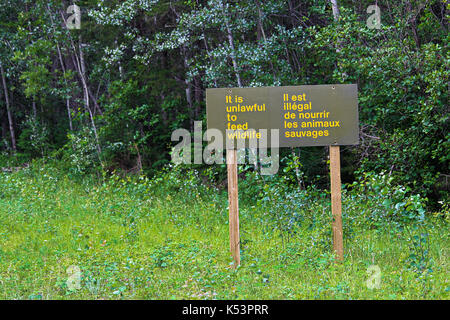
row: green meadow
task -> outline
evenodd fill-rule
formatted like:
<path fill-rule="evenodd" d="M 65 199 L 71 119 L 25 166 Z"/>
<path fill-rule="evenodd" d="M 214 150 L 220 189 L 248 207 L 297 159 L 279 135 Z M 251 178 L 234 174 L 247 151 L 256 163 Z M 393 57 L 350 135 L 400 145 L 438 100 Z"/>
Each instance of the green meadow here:
<path fill-rule="evenodd" d="M 448 212 L 427 212 L 419 197 L 408 196 L 402 188 L 390 186 L 388 177 L 367 175 L 352 185 L 343 185 L 343 211 L 345 262 L 336 264 L 332 255 L 330 198 L 326 191 L 312 188 L 303 190 L 251 173 L 240 179 L 241 266 L 234 270 L 229 249 L 227 197 L 226 190 L 204 182 L 206 177 L 192 169 L 170 166 L 153 177 L 104 174 L 80 177 L 67 174 L 55 163 L 40 160 L 17 172 L 0 173 L 0 299 L 449 299 L 449 241 Z"/>

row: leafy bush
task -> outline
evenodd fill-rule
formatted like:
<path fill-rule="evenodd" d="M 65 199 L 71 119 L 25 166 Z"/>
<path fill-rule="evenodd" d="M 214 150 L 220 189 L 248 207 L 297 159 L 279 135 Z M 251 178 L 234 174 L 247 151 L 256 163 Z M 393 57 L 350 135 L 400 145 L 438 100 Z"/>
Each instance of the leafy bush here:
<path fill-rule="evenodd" d="M 375 227 L 383 227 L 387 225 L 392 225 L 400 227 L 411 222 L 418 222 L 423 221 L 424 217 L 427 198 L 424 198 L 417 194 L 411 194 L 411 189 L 403 186 L 393 185 L 393 178 L 383 173 L 377 174 L 370 172 L 366 172 L 361 174 L 355 182 L 349 185 L 344 189 L 343 204 L 345 213 L 349 219 L 362 218 L 363 221 Z"/>
<path fill-rule="evenodd" d="M 72 173 L 78 174 L 91 173 L 100 166 L 99 155 L 97 148 L 95 136 L 93 130 L 88 127 L 84 127 L 83 129 L 77 132 L 71 133 L 68 134 L 68 141 L 64 147 L 63 158 L 70 166 L 67 170 Z"/>
<path fill-rule="evenodd" d="M 32 157 L 36 157 L 38 156 L 42 157 L 46 155 L 50 146 L 49 143 L 49 138 L 50 134 L 45 124 L 41 123 L 37 118 L 30 116 L 26 116 L 26 120 L 24 121 L 22 131 L 18 140 L 18 145 L 23 151 L 25 153 Z"/>

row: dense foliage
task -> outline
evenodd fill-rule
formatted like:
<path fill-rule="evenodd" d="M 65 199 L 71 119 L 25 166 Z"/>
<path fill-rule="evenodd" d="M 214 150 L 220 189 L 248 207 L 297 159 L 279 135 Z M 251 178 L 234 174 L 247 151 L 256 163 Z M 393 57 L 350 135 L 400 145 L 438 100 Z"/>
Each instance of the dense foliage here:
<path fill-rule="evenodd" d="M 235 86 L 267 86 L 334 83 L 358 83 L 361 145 L 343 148 L 343 180 L 350 183 L 356 179 L 354 172 L 361 168 L 366 172 L 384 173 L 396 184 L 404 185 L 407 193 L 420 194 L 435 200 L 448 200 L 449 156 L 448 109 L 448 11 L 450 4 L 447 0 L 393 0 L 375 1 L 381 10 L 381 28 L 369 29 L 366 22 L 370 15 L 366 9 L 373 1 L 361 0 L 336 0 L 340 14 L 333 16 L 331 1 L 293 0 L 284 1 L 166 0 L 86 0 L 74 1 L 81 9 L 81 28 L 69 30 L 62 19 L 68 19 L 69 1 L 3 0 L 0 5 L 0 63 L 2 71 L 2 88 L 0 96 L 0 150 L 6 154 L 16 154 L 22 159 L 50 156 L 62 158 L 74 172 L 85 173 L 99 167 L 154 172 L 169 162 L 171 145 L 170 136 L 174 129 L 183 127 L 192 130 L 194 120 L 205 120 L 205 88 Z M 323 148 L 306 148 L 299 150 L 283 150 L 283 169 L 296 159 L 297 169 L 284 174 L 304 187 L 314 185 L 325 186 L 328 182 L 326 163 L 327 151 Z"/>

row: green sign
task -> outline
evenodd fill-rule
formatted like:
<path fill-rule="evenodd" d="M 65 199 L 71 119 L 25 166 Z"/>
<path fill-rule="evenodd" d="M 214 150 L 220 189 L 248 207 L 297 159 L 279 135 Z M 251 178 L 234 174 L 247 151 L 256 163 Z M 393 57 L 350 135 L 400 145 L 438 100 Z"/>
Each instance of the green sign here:
<path fill-rule="evenodd" d="M 358 129 L 358 111 L 357 84 L 331 84 L 329 85 L 318 85 L 242 88 L 215 88 L 206 90 L 207 121 L 208 129 L 218 129 L 222 136 L 223 145 L 230 149 L 236 146 L 256 146 L 248 143 L 257 141 L 257 147 L 289 147 L 312 146 L 341 145 L 357 145 L 359 140 Z M 213 136 L 217 139 L 217 131 L 213 134 L 207 132 L 208 137 Z"/>

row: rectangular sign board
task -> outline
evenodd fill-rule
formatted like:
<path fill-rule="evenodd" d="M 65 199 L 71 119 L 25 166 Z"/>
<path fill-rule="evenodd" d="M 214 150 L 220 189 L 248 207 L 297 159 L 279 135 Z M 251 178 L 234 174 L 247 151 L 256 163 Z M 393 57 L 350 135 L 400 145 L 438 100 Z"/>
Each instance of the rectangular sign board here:
<path fill-rule="evenodd" d="M 246 147 L 251 139 L 258 141 L 258 147 L 262 147 L 259 142 L 265 139 L 267 147 L 292 147 L 338 145 L 357 145 L 359 140 L 357 84 L 328 84 L 326 85 L 315 85 L 271 87 L 237 88 L 214 88 L 206 90 L 207 124 L 209 129 L 217 129 L 222 133 L 223 146 L 230 150 L 244 143 Z M 207 137 L 214 136 L 217 140 L 217 135 L 208 130 Z M 272 129 L 279 129 L 278 133 Z"/>

